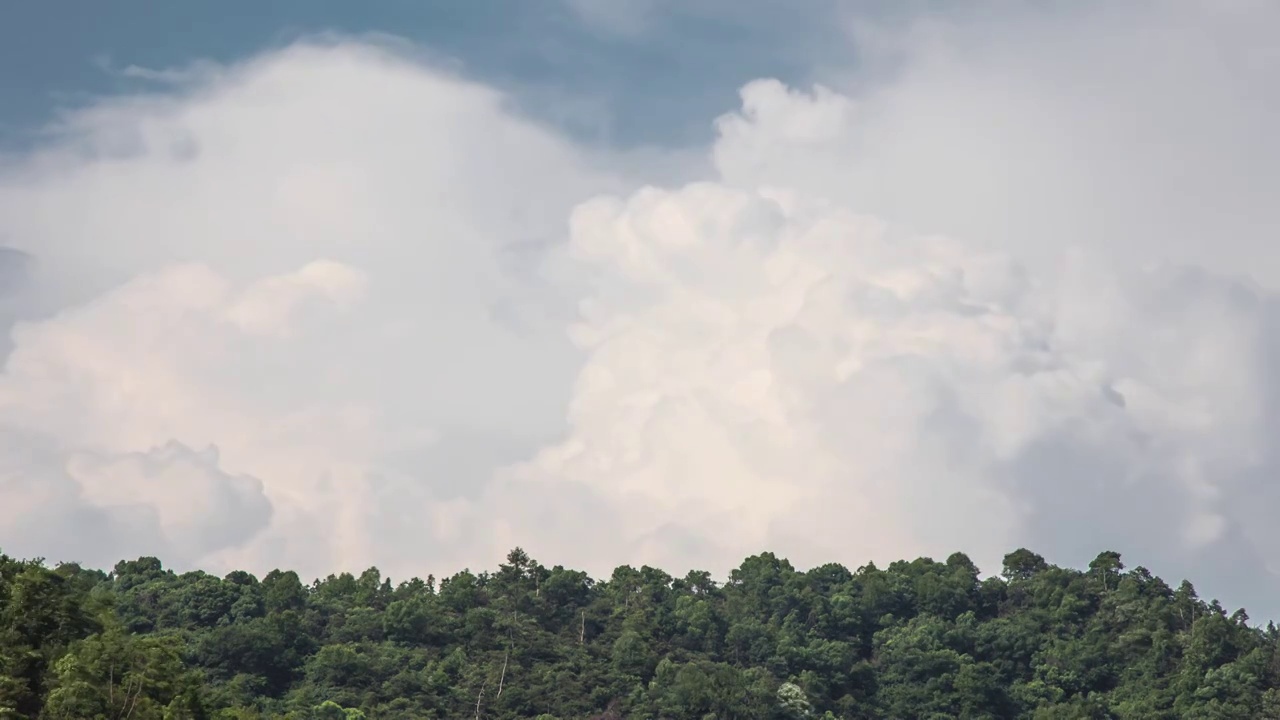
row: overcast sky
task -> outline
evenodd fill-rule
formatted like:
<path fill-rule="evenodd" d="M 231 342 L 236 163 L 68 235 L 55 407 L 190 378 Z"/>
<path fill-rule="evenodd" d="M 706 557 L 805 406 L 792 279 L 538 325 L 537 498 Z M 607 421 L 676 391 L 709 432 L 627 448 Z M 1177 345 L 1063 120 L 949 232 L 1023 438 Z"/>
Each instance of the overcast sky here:
<path fill-rule="evenodd" d="M 155 554 L 177 569 L 295 568 L 308 577 L 376 565 L 396 578 L 492 567 L 516 544 L 540 560 L 605 573 L 623 562 L 725 573 L 747 555 L 771 549 L 803 566 L 969 553 L 987 572 L 1022 544 L 1059 563 L 1081 565 L 1105 548 L 1261 618 L 1280 616 L 1280 484 L 1280 202 L 1280 6 L 1260 0 L 1077 2 L 771 2 L 574 0 L 384 3 L 272 2 L 195 5 L 82 2 L 18 4 L 0 25 L 0 319 L 7 327 L 0 396 L 0 546 L 6 553 L 107 566 L 124 557 Z"/>

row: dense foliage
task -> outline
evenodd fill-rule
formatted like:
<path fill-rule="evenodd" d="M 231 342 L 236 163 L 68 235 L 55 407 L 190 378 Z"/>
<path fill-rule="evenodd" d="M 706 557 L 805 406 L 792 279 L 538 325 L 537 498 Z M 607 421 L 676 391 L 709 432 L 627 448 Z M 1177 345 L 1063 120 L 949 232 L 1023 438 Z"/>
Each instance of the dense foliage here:
<path fill-rule="evenodd" d="M 119 563 L 110 574 L 66 564 L 53 568 L 0 555 L 0 718 L 220 718 L 246 720 L 253 718 L 751 718 L 1280 718 L 1280 630 L 1249 627 L 1246 616 L 1200 600 L 1189 583 L 1174 589 L 1140 567 L 1126 572 L 1117 553 L 1101 553 L 1086 572 L 1054 567 L 1025 549 L 1006 556 L 1002 577 L 983 579 L 963 554 L 849 571 L 836 564 L 801 572 L 770 553 L 748 558 L 721 587 L 705 572 L 676 579 L 656 569 L 621 567 L 604 583 L 563 567 L 547 569 L 516 549 L 494 574 L 461 573 L 437 584 L 430 578 L 393 585 L 375 569 L 304 585 L 295 573 L 174 574 L 153 557 Z"/>

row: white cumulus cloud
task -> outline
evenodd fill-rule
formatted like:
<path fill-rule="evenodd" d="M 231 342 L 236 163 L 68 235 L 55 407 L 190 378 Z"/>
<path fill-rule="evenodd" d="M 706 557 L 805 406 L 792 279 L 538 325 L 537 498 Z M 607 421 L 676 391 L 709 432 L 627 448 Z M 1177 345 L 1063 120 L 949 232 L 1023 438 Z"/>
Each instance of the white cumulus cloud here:
<path fill-rule="evenodd" d="M 674 192 L 647 190 L 623 200 L 595 200 L 573 214 L 573 246 L 598 274 L 598 292 L 586 299 L 572 337 L 589 353 L 570 402 L 570 435 L 513 474 L 511 484 L 550 505 L 586 487 L 619 511 L 602 523 L 566 517 L 546 555 L 581 555 L 601 567 L 617 554 L 680 568 L 696 557 L 722 571 L 748 552 L 778 547 L 806 565 L 839 556 L 886 561 L 916 554 L 942 556 L 961 546 L 990 569 L 1008 549 L 1025 542 L 1081 563 L 1101 546 L 1115 546 L 1162 570 L 1192 573 L 1207 556 L 1248 565 L 1256 586 L 1274 587 L 1257 562 L 1274 538 L 1270 523 L 1234 515 L 1256 490 L 1248 475 L 1277 469 L 1268 449 L 1274 402 L 1258 392 L 1268 383 L 1273 317 L 1270 301 L 1246 286 L 1179 268 L 1125 273 L 1079 261 L 1050 286 L 1039 282 L 1012 258 L 943 238 L 899 236 L 880 223 L 823 203 L 799 202 L 785 192 L 750 192 L 699 183 Z M 615 543 L 585 543 L 590 536 L 613 538 Z"/>
<path fill-rule="evenodd" d="M 459 508 L 482 489 L 494 467 L 519 459 L 557 434 L 573 369 L 572 349 L 562 330 L 571 295 L 541 274 L 573 204 L 597 191 L 622 188 L 616 169 L 512 112 L 500 94 L 435 69 L 395 43 L 319 39 L 226 67 L 206 66 L 146 95 L 107 98 L 63 119 L 43 146 L 0 169 L 0 237 L 32 257 L 23 293 L 10 302 L 20 316 L 0 384 L 0 421 L 43 439 L 54 452 L 126 455 L 177 442 L 193 448 L 216 446 L 225 471 L 259 478 L 275 510 L 269 530 L 207 562 L 263 568 L 279 562 L 313 575 L 378 562 L 400 573 L 438 571 L 440 563 L 488 561 L 446 539 Z M 0 526 L 0 545 L 28 547 L 22 529 Z M 49 481 L 43 465 L 21 473 L 34 487 Z M 382 535 L 401 525 L 408 535 L 393 543 Z M 103 547 L 84 535 L 72 548 Z M 65 516 L 65 531 L 74 539 L 75 517 Z M 14 501 L 15 517 L 35 509 Z M 156 555 L 178 552 L 157 540 Z M 101 491 L 91 502 L 110 503 Z"/>
<path fill-rule="evenodd" d="M 375 564 L 398 577 L 491 565 L 516 543 L 543 559 L 600 572 L 624 562 L 725 571 L 746 554 L 769 548 L 805 564 L 969 552 L 989 571 L 1018 544 L 1075 564 L 1106 548 L 1268 614 L 1280 567 L 1267 567 L 1280 457 L 1271 447 L 1280 407 L 1274 375 L 1280 342 L 1272 252 L 1258 236 L 1274 230 L 1272 141 L 1253 135 L 1276 106 L 1268 84 L 1227 113 L 1192 107 L 1159 127 L 1123 114 L 1150 119 L 1192 90 L 1220 103 L 1245 80 L 1275 76 L 1247 20 L 1185 2 L 1149 20 L 1164 31 L 1135 45 L 1103 37 L 1085 60 L 1068 46 L 1103 25 L 1148 22 L 1121 10 L 1012 19 L 1024 33 L 956 20 L 877 41 L 892 56 L 886 75 L 844 75 L 818 91 L 762 79 L 742 88 L 742 106 L 718 120 L 712 172 L 585 148 L 521 117 L 499 93 L 431 67 L 406 48 L 355 40 L 309 41 L 232 66 L 166 73 L 157 93 L 106 99 L 64 119 L 40 148 L 0 168 L 0 237 L 31 257 L 26 282 L 3 306 L 17 320 L 0 381 L 0 547 L 95 562 L 144 552 L 211 569 L 293 567 L 310 576 Z M 1200 31 L 1241 39 L 1227 65 L 1195 65 L 1210 50 L 1180 42 Z M 1184 58 L 1185 84 L 1151 85 L 1155 59 Z"/>

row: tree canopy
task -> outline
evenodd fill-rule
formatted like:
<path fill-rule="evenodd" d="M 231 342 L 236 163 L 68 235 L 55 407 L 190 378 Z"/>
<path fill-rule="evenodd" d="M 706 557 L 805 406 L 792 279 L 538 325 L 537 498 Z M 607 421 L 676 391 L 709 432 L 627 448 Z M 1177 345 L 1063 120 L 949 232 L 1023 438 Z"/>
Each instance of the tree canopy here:
<path fill-rule="evenodd" d="M 0 720 L 129 718 L 135 720 L 452 718 L 566 720 L 577 718 L 763 719 L 1120 718 L 1280 718 L 1280 630 L 1250 626 L 1246 613 L 1201 600 L 1189 581 L 1173 588 L 1141 567 L 1127 569 L 1116 552 L 1103 552 L 1084 570 L 1055 567 L 1025 548 L 1006 555 L 1002 576 L 984 579 L 965 554 L 849 569 L 832 563 L 802 572 L 770 552 L 748 558 L 720 585 L 705 571 L 677 578 L 652 567 L 618 567 L 606 581 L 560 566 L 547 568 L 516 548 L 495 571 L 393 583 L 373 567 L 356 576 L 344 572 L 307 585 L 293 572 L 211 574 L 167 571 L 156 557 L 120 562 L 109 572 L 0 556 Z"/>

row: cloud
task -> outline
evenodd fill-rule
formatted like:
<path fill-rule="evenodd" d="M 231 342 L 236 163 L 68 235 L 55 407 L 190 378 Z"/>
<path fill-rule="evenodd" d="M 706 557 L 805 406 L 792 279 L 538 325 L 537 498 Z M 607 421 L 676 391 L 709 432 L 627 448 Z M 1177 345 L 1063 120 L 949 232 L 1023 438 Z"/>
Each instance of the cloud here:
<path fill-rule="evenodd" d="M 261 481 L 253 477 L 229 475 L 218 469 L 218 450 L 212 446 L 198 453 L 173 440 L 164 446 L 145 453 L 105 456 L 83 453 L 72 457 L 66 470 L 77 482 L 85 502 L 121 517 L 118 523 L 135 531 L 145 527 L 160 538 L 159 546 L 169 550 L 173 561 L 182 564 L 198 561 L 217 551 L 242 545 L 267 526 L 272 506 L 263 494 Z M 146 547 L 139 544 L 132 553 L 147 555 Z"/>
<path fill-rule="evenodd" d="M 1104 546 L 1118 547 L 1159 570 L 1204 575 L 1210 562 L 1249 569 L 1216 587 L 1251 585 L 1251 600 L 1277 587 L 1259 563 L 1273 539 L 1270 522 L 1234 513 L 1258 491 L 1245 477 L 1270 467 L 1270 423 L 1280 405 L 1258 393 L 1268 382 L 1275 319 L 1272 301 L 1246 286 L 1195 271 L 1172 268 L 1123 273 L 1079 259 L 1050 290 L 1011 257 L 940 237 L 899 235 L 879 221 L 779 191 L 746 192 L 715 184 L 695 184 L 676 191 L 647 190 L 625 199 L 601 199 L 580 206 L 574 213 L 572 245 L 598 275 L 598 292 L 586 299 L 572 337 L 589 354 L 570 402 L 570 435 L 509 477 L 510 487 L 547 507 L 587 488 L 615 511 L 592 523 L 590 513 L 562 519 L 544 555 L 577 555 L 600 567 L 618 553 L 670 568 L 705 563 L 722 572 L 747 553 L 777 547 L 806 565 L 843 557 L 882 562 L 921 554 L 939 557 L 961 546 L 989 569 L 1012 547 L 1025 542 L 1082 563 Z"/>
<path fill-rule="evenodd" d="M 251 494 L 244 479 L 225 476 L 219 468 L 220 456 L 246 472 L 272 474 L 267 493 L 275 501 L 308 506 L 308 486 L 368 441 L 369 412 L 357 405 L 335 403 L 320 390 L 326 386 L 323 363 L 307 367 L 308 357 L 346 304 L 357 300 L 362 276 L 334 262 L 315 261 L 298 270 L 238 288 L 206 266 L 187 264 L 140 276 L 85 305 L 73 307 L 49 319 L 17 325 L 13 331 L 15 347 L 0 378 L 0 404 L 6 422 L 66 448 L 70 455 L 45 466 L 70 473 L 84 502 L 115 514 L 155 501 L 159 519 L 142 514 L 139 524 L 159 522 L 151 553 L 168 552 L 177 563 L 207 560 L 211 550 L 236 549 L 254 533 L 219 535 L 219 523 L 265 521 L 261 482 Z M 182 447 L 182 442 L 223 448 L 196 454 Z M 333 502 L 320 498 L 320 509 L 333 510 Z M 182 510 L 199 506 L 199 517 Z M 229 540 L 207 547 L 215 536 Z M 126 543 L 135 553 L 139 543 Z"/>
<path fill-rule="evenodd" d="M 4 454 L 0 461 L 0 486 L 5 489 L 6 505 L 0 512 L 0 523 L 12 540 L 5 545 L 7 552 L 77 561 L 106 568 L 122 558 L 154 554 L 159 547 L 166 551 L 168 561 L 180 567 L 209 561 L 217 552 L 242 546 L 267 527 L 273 510 L 257 478 L 229 475 L 220 468 L 216 447 L 197 452 L 175 441 L 143 452 L 117 454 L 65 453 L 41 443 L 41 438 L 17 429 L 2 431 Z"/>
<path fill-rule="evenodd" d="M 1274 286 L 1280 279 L 1280 254 L 1263 239 L 1280 232 L 1280 210 L 1268 199 L 1280 191 L 1280 143 L 1269 129 L 1280 122 L 1280 57 L 1274 37 L 1262 30 L 1280 21 L 1280 9 L 1269 3 L 1182 2 L 1036 4 L 1003 2 L 870 15 L 851 3 L 845 17 L 858 62 L 828 65 L 821 78 L 831 91 L 789 88 L 763 80 L 744 87 L 742 110 L 722 117 L 715 161 L 726 181 L 737 186 L 782 185 L 849 203 L 860 210 L 928 232 L 942 232 L 987 247 L 1011 252 L 1040 269 L 1057 265 L 1064 248 L 1084 247 L 1131 266 L 1162 260 L 1192 264 L 1227 273 L 1247 273 Z"/>
<path fill-rule="evenodd" d="M 1161 572 L 1204 579 L 1211 591 L 1270 613 L 1276 579 L 1264 558 L 1274 539 L 1260 508 L 1273 506 L 1275 459 L 1268 447 L 1277 407 L 1271 389 L 1278 259 L 1265 239 L 1280 227 L 1268 197 L 1280 189 L 1272 124 L 1280 107 L 1274 40 L 1257 32 L 1274 10 L 1264 4 L 1181 4 L 1046 10 L 1020 6 L 991 20 L 956 12 L 849 17 L 864 62 L 809 91 L 765 79 L 744 86 L 741 108 L 717 121 L 716 183 L 586 204 L 575 213 L 573 243 L 598 278 L 573 337 L 589 354 L 570 405 L 571 434 L 513 475 L 542 499 L 587 493 L 593 505 L 618 508 L 597 525 L 568 513 L 548 555 L 588 554 L 605 566 L 612 543 L 583 543 L 583 534 L 623 542 L 627 555 L 670 566 L 711 565 L 721 571 L 743 553 L 773 547 L 811 563 L 834 557 L 889 559 L 965 547 L 989 569 L 1014 544 L 1031 544 L 1066 562 L 1083 563 L 1102 546 L 1116 547 Z M 878 215 L 891 225 L 860 219 L 849 211 Z"/>
<path fill-rule="evenodd" d="M 61 120 L 47 145 L 0 172 L 0 236 L 31 256 L 11 353 L 0 381 L 0 419 L 44 437 L 63 452 L 138 453 L 174 440 L 190 447 L 217 446 L 223 469 L 260 478 L 275 509 L 271 529 L 238 554 L 218 558 L 219 565 L 282 563 L 312 574 L 379 561 L 399 573 L 435 571 L 451 557 L 420 553 L 434 542 L 424 503 L 450 503 L 478 492 L 494 466 L 518 460 L 558 432 L 575 358 L 561 327 L 572 312 L 572 285 L 555 284 L 551 254 L 574 202 L 595 192 L 625 187 L 616 168 L 512 113 L 500 94 L 437 70 L 398 46 L 322 38 L 216 70 L 207 66 L 170 92 L 112 97 Z M 415 540 L 390 548 L 378 535 L 380 493 L 412 485 L 410 512 Z M 10 547 L 21 532 L 5 526 L 0 542 Z"/>
<path fill-rule="evenodd" d="M 0 447 L 10 511 L 0 524 L 0 542 L 76 557 L 148 550 L 213 569 L 286 565 L 311 575 L 375 564 L 396 577 L 491 565 L 516 543 L 543 559 L 601 572 L 626 561 L 725 571 L 746 554 L 769 548 L 807 564 L 832 560 L 853 564 L 964 549 L 993 571 L 1001 554 L 1023 543 L 1071 564 L 1111 547 L 1161 573 L 1201 580 L 1207 592 L 1272 613 L 1278 568 L 1267 566 L 1279 460 L 1269 441 L 1280 415 L 1274 374 L 1280 337 L 1271 250 L 1273 175 L 1269 83 L 1232 105 L 1232 93 L 1272 73 L 1254 27 L 1268 5 L 1220 10 L 1185 2 L 1148 17 L 1098 5 L 1061 15 L 1024 11 L 990 21 L 933 12 L 875 29 L 850 21 L 869 61 L 814 91 L 764 79 L 743 87 L 741 107 L 719 118 L 710 169 L 582 147 L 522 117 L 500 93 L 440 70 L 404 47 L 354 40 L 309 41 L 232 66 L 166 74 L 166 91 L 110 98 L 62 120 L 41 149 L 0 170 L 0 237 L 30 256 L 0 387 Z M 171 503 L 173 487 L 199 489 L 216 517 L 193 518 Z M 1237 41 L 1224 62 L 1206 60 L 1226 37 Z M 1166 60 L 1186 86 L 1159 82 Z"/>

